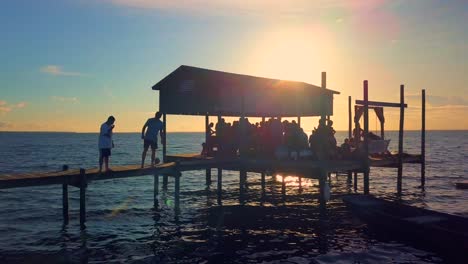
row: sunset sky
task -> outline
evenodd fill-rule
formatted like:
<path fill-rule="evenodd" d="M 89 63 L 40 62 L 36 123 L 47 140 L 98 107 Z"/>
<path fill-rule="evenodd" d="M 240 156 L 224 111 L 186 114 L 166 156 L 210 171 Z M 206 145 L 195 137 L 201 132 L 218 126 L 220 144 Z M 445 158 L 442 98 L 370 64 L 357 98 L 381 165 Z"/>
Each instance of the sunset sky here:
<path fill-rule="evenodd" d="M 140 131 L 144 121 L 158 110 L 158 92 L 151 90 L 151 86 L 182 64 L 258 76 L 299 81 L 320 85 L 321 71 L 327 71 L 329 88 L 341 92 L 335 99 L 333 119 L 337 130 L 347 130 L 347 96 L 362 100 L 362 81 L 369 80 L 369 97 L 375 101 L 399 101 L 399 84 L 405 84 L 408 107 L 405 123 L 405 129 L 420 129 L 420 89 L 427 89 L 427 129 L 468 129 L 468 0 L 462 0 L 248 0 L 187 0 L 183 1 L 137 0 L 43 0 L 39 1 L 3 0 L 0 4 L 0 27 L 2 34 L 0 46 L 0 131 L 60 131 L 95 132 L 110 114 L 116 117 L 116 132 Z M 168 131 L 202 131 L 204 123 L 202 118 L 169 116 Z M 398 111 L 386 109 L 387 129 L 398 129 Z M 304 126 L 307 132 L 315 125 L 316 120 L 306 119 Z M 372 114 L 370 122 L 373 130 L 376 118 Z"/>

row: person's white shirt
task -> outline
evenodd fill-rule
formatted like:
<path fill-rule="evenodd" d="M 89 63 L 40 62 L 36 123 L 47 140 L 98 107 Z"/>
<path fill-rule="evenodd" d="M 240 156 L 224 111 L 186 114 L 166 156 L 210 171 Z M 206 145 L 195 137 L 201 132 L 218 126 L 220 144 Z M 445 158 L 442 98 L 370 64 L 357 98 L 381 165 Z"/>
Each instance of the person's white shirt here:
<path fill-rule="evenodd" d="M 106 122 L 101 125 L 99 138 L 98 145 L 99 149 L 112 148 L 112 131 L 111 126 L 109 126 Z"/>

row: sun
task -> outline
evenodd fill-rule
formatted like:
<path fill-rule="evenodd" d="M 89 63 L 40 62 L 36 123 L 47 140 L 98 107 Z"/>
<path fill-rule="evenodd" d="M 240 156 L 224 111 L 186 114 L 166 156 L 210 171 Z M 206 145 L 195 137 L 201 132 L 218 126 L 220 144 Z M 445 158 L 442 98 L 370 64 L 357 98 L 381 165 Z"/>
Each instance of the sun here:
<path fill-rule="evenodd" d="M 274 27 L 264 33 L 259 35 L 253 46 L 252 50 L 247 57 L 244 68 L 250 73 L 261 76 L 280 79 L 309 82 L 319 79 L 321 72 L 326 70 L 324 67 L 328 59 L 326 55 L 330 49 L 328 34 L 324 32 L 324 29 L 317 26 L 301 26 L 299 27 Z"/>

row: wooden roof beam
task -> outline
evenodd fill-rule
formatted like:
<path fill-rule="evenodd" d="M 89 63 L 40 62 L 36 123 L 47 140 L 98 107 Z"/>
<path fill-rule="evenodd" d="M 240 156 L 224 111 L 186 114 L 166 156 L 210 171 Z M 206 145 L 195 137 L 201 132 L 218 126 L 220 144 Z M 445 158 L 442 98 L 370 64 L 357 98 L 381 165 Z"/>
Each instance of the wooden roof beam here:
<path fill-rule="evenodd" d="M 399 103 L 381 102 L 373 101 L 368 101 L 368 106 L 371 107 L 395 107 L 400 108 L 401 106 L 401 104 Z M 364 100 L 357 100 L 354 102 L 358 105 L 364 105 Z M 404 107 L 407 108 L 407 104 L 403 104 Z"/>

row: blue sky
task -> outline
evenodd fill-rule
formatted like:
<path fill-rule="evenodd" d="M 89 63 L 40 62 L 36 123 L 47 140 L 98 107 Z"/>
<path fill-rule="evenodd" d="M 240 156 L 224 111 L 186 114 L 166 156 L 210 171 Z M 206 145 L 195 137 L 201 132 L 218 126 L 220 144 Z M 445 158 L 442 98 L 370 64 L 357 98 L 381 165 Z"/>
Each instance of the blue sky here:
<path fill-rule="evenodd" d="M 267 77 L 289 79 L 320 84 L 320 71 L 327 71 L 329 87 L 343 93 L 335 99 L 335 124 L 339 130 L 347 128 L 347 96 L 361 97 L 363 80 L 368 78 L 370 85 L 370 96 L 372 100 L 398 101 L 399 84 L 406 84 L 407 99 L 410 104 L 406 127 L 413 130 L 419 127 L 419 92 L 424 87 L 428 94 L 428 129 L 468 129 L 466 117 L 468 113 L 467 81 L 468 55 L 468 2 L 423 0 L 401 1 L 369 0 L 357 1 L 337 0 L 297 1 L 263 0 L 241 1 L 225 0 L 221 1 L 195 0 L 166 2 L 157 0 L 85 0 L 37 1 L 7 0 L 0 3 L 0 26 L 3 37 L 0 43 L 0 57 L 4 63 L 0 65 L 0 130 L 55 131 L 94 131 L 109 114 L 116 115 L 119 131 L 139 131 L 144 122 L 158 107 L 158 95 L 150 87 L 181 64 Z M 203 119 L 172 117 L 168 128 L 173 131 L 194 131 L 203 129 Z M 397 112 L 388 111 L 388 129 L 397 129 Z M 315 124 L 311 121 L 305 124 L 306 130 Z"/>

